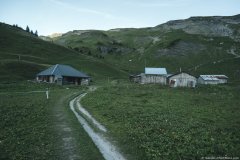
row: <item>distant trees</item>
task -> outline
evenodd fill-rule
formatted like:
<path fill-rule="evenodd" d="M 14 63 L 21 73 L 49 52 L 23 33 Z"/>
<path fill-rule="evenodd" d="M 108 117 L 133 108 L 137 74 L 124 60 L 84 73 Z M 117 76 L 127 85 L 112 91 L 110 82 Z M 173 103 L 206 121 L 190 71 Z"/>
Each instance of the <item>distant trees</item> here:
<path fill-rule="evenodd" d="M 26 31 L 26 32 L 31 33 L 33 35 L 38 37 L 38 34 L 37 29 L 34 33 L 32 29 L 31 31 L 29 27 L 27 24 Z"/>
<path fill-rule="evenodd" d="M 33 35 L 34 36 L 38 37 L 38 32 L 36 29 L 35 32 L 32 30 L 30 30 L 30 28 L 27 24 L 25 31 Z M 24 30 L 24 29 L 20 27 L 16 24 L 11 25 L 15 28 L 22 30 Z"/>
<path fill-rule="evenodd" d="M 16 24 L 11 25 L 15 28 L 22 30 L 24 30 L 24 29 L 20 27 Z"/>
<path fill-rule="evenodd" d="M 101 59 L 102 59 L 106 58 L 102 55 L 100 54 L 95 53 L 97 54 L 93 54 L 90 48 L 82 46 L 83 47 L 77 47 L 67 46 L 68 48 L 77 52 L 81 54 L 83 54 L 94 57 Z"/>
<path fill-rule="evenodd" d="M 75 47 L 71 49 L 75 49 L 74 50 L 81 53 L 82 54 L 86 54 L 91 55 L 91 50 L 87 47 Z"/>
<path fill-rule="evenodd" d="M 17 24 L 13 24 L 12 26 L 17 28 L 19 26 Z"/>
<path fill-rule="evenodd" d="M 37 29 L 34 34 L 36 34 L 34 35 L 38 37 L 38 34 Z"/>

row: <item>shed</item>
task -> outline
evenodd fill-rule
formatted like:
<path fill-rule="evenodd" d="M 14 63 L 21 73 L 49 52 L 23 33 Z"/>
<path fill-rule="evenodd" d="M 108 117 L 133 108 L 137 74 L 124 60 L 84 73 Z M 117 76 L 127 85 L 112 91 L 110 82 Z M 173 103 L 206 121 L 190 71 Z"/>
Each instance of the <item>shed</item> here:
<path fill-rule="evenodd" d="M 198 79 L 198 83 L 201 84 L 222 84 L 227 83 L 228 79 L 229 78 L 225 75 L 200 75 Z"/>
<path fill-rule="evenodd" d="M 167 73 L 166 68 L 151 68 L 147 67 L 146 69 L 145 67 L 145 73 L 141 73 L 140 76 L 140 83 L 143 84 L 147 84 L 152 83 L 157 84 L 161 84 L 165 85 L 166 83 Z"/>
<path fill-rule="evenodd" d="M 85 85 L 89 85 L 90 77 L 84 73 L 79 71 L 68 65 L 57 64 L 41 72 L 36 75 L 36 79 L 39 83 L 40 82 L 56 83 L 60 85 L 67 84 Z"/>
<path fill-rule="evenodd" d="M 197 82 L 197 78 L 194 76 L 189 74 L 189 73 L 184 72 L 181 72 L 168 76 L 167 80 L 170 87 L 189 87 L 193 88 L 195 87 Z"/>

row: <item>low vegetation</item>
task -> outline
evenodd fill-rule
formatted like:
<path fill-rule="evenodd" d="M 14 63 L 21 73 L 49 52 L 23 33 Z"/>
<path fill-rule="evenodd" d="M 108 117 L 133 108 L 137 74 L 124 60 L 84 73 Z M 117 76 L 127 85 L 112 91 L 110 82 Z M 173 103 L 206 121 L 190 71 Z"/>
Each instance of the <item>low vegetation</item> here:
<path fill-rule="evenodd" d="M 182 88 L 176 89 L 155 85 L 139 85 L 131 84 L 123 85 L 119 84 L 114 86 L 101 87 L 94 92 L 87 95 L 82 102 L 85 107 L 102 123 L 106 125 L 110 132 L 119 142 L 123 152 L 128 154 L 128 159 L 200 159 L 201 157 L 220 156 L 239 157 L 240 121 L 239 115 L 240 113 L 240 104 L 239 100 L 240 96 L 240 90 L 239 86 L 204 86 L 193 89 L 186 89 Z"/>
<path fill-rule="evenodd" d="M 16 83 L 14 84 L 0 84 L 0 129 L 0 159 L 15 159 L 19 160 L 32 159 L 56 159 L 63 160 L 67 159 L 71 156 L 79 157 L 79 155 L 84 159 L 88 160 L 103 159 L 100 153 L 78 122 L 69 108 L 68 103 L 73 97 L 82 92 L 84 88 L 68 86 L 69 90 L 64 87 L 45 84 L 21 83 Z M 46 94 L 43 92 L 30 92 L 33 91 L 45 91 L 46 88 L 50 88 L 50 99 L 46 100 Z M 69 138 L 78 141 L 76 142 L 67 144 L 71 146 L 67 146 L 64 140 Z M 63 130 L 66 126 L 68 130 Z"/>
<path fill-rule="evenodd" d="M 3 90 L 3 86 L 1 86 L 0 103 L 1 126 L 0 143 L 0 159 L 39 159 L 40 157 L 45 158 L 50 157 L 54 155 L 54 145 L 53 141 L 56 140 L 53 133 L 51 129 L 51 121 L 49 116 L 51 101 L 46 101 L 46 97 L 44 93 L 25 93 L 15 93 L 11 90 L 11 86 L 9 85 L 10 88 L 6 88 L 6 90 Z M 9 91 L 9 89 L 12 93 L 3 93 Z M 16 88 L 17 86 L 15 84 L 15 90 Z M 17 91 L 23 91 L 22 89 Z"/>

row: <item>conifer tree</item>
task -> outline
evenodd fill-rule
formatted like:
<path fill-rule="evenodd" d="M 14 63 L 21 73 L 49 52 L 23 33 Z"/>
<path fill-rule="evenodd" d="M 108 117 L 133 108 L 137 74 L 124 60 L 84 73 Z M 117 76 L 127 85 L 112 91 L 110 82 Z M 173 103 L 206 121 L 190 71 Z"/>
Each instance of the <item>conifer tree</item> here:
<path fill-rule="evenodd" d="M 38 33 L 36 29 L 35 33 L 35 37 L 36 35 L 38 38 Z"/>
<path fill-rule="evenodd" d="M 30 30 L 28 26 L 26 28 L 26 32 L 30 32 Z"/>

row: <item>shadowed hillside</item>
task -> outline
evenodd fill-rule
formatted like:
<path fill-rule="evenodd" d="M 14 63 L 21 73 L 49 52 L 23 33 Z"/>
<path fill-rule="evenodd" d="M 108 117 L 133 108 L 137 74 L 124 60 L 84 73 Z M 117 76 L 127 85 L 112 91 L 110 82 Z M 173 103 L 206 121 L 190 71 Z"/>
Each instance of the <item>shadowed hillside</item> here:
<path fill-rule="evenodd" d="M 118 70 L 99 59 L 86 55 L 80 54 L 70 49 L 48 42 L 42 40 L 37 37 L 30 34 L 26 32 L 20 28 L 10 26 L 6 24 L 0 23 L 0 76 L 1 74 L 0 81 L 12 81 L 29 79 L 33 79 L 35 76 L 35 74 L 51 65 L 59 63 L 72 65 L 74 67 L 90 75 L 95 79 L 102 79 L 106 77 L 117 78 L 124 78 L 125 73 Z"/>

